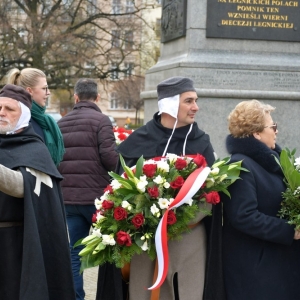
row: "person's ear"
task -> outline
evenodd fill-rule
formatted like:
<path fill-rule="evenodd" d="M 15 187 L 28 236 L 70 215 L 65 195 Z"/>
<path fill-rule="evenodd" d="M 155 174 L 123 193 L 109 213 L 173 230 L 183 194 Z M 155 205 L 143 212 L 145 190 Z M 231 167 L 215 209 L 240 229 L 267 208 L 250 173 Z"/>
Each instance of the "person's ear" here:
<path fill-rule="evenodd" d="M 95 102 L 99 102 L 101 98 L 100 95 L 101 94 L 98 94 L 96 100 L 95 98 Z"/>
<path fill-rule="evenodd" d="M 26 87 L 26 91 L 32 96 L 33 93 L 32 88 L 28 87 Z"/>
<path fill-rule="evenodd" d="M 74 101 L 76 105 L 78 102 L 80 102 L 79 98 L 77 94 L 74 94 Z"/>
<path fill-rule="evenodd" d="M 253 135 L 256 139 L 261 140 L 261 136 L 259 132 L 255 132 L 254 134 L 253 132 Z"/>

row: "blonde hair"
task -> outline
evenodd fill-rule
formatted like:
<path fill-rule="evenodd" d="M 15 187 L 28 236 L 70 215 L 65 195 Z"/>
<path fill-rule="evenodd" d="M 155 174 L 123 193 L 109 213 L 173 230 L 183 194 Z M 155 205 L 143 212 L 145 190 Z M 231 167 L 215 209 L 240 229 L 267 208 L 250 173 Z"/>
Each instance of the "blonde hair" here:
<path fill-rule="evenodd" d="M 239 103 L 231 112 L 228 117 L 228 123 L 229 121 L 228 127 L 230 132 L 234 137 L 239 138 L 247 137 L 256 132 L 263 132 L 265 125 L 265 116 L 276 109 L 270 105 L 266 104 L 254 99 L 255 100 L 244 101 Z"/>
<path fill-rule="evenodd" d="M 7 82 L 8 84 L 12 84 L 20 86 L 24 88 L 30 87 L 31 88 L 35 87 L 38 83 L 38 79 L 42 77 L 46 79 L 46 77 L 45 73 L 38 69 L 34 68 L 27 68 L 20 70 L 16 68 L 15 68 L 11 70 L 10 70 L 6 76 L 7 76 Z"/>

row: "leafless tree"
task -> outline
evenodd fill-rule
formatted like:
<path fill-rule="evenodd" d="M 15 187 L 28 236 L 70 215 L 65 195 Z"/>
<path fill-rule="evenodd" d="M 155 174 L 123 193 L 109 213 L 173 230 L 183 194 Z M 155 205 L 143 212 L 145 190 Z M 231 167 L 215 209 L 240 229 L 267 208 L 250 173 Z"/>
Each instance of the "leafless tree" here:
<path fill-rule="evenodd" d="M 145 8 L 142 0 L 37 0 L 0 0 L 0 82 L 4 83 L 3 78 L 9 70 L 15 67 L 22 69 L 26 67 L 34 67 L 42 70 L 48 75 L 48 83 L 51 89 L 72 89 L 75 80 L 81 77 L 86 77 L 102 79 L 112 78 L 116 72 L 125 74 L 129 70 L 124 63 L 134 61 L 136 67 L 139 63 L 140 54 L 143 50 L 141 44 L 141 26 L 148 26 L 142 16 L 142 12 Z"/>
<path fill-rule="evenodd" d="M 145 78 L 140 76 L 130 76 L 122 80 L 114 82 L 114 90 L 116 93 L 116 101 L 117 99 L 119 105 L 125 107 L 130 108 L 134 108 L 135 110 L 135 124 L 139 124 L 140 122 L 138 115 L 139 117 L 139 112 L 141 108 L 142 108 L 144 103 L 140 96 L 140 91 L 144 89 L 144 86 Z"/>

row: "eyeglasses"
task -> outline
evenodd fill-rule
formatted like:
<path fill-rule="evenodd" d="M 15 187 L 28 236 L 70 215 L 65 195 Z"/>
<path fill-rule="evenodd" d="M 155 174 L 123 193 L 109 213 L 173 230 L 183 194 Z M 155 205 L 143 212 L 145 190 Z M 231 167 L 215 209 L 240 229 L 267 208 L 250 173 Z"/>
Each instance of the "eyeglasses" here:
<path fill-rule="evenodd" d="M 277 123 L 273 123 L 275 124 L 268 126 L 263 127 L 266 128 L 272 128 L 274 131 L 275 133 L 277 131 L 278 127 Z"/>
<path fill-rule="evenodd" d="M 50 88 L 46 87 L 41 88 L 44 90 L 47 95 L 49 91 L 49 89 Z"/>

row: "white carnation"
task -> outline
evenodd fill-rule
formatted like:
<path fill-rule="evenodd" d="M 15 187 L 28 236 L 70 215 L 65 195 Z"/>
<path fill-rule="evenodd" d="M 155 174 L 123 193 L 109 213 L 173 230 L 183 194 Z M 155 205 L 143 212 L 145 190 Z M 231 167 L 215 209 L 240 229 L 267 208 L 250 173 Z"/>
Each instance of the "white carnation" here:
<path fill-rule="evenodd" d="M 162 171 L 166 173 L 169 172 L 169 164 L 165 161 L 159 161 L 157 164 L 157 166 L 158 170 Z"/>
<path fill-rule="evenodd" d="M 168 199 L 164 198 L 159 198 L 158 203 L 160 208 L 162 209 L 166 209 L 169 207 L 170 201 L 169 203 Z"/>

